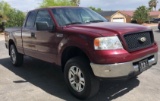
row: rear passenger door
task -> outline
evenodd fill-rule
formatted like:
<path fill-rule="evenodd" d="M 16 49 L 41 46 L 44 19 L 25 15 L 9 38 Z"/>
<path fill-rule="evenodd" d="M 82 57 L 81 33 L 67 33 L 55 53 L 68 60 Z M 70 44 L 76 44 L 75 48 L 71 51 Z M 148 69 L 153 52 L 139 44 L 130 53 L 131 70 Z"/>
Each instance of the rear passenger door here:
<path fill-rule="evenodd" d="M 57 62 L 56 61 L 56 55 L 57 51 L 56 50 L 57 48 L 55 47 L 56 33 L 55 31 L 46 30 L 42 30 L 40 31 L 36 30 L 35 35 L 35 40 L 34 38 L 33 42 L 36 47 L 37 52 L 35 53 L 39 56 L 36 57 L 38 58 L 45 61 L 53 63 Z M 36 27 L 36 23 L 40 22 L 43 23 L 47 23 L 47 24 L 51 29 L 55 27 L 55 25 L 48 10 L 46 9 L 42 9 L 44 10 L 39 10 L 37 13 L 36 19 L 35 22 L 35 29 Z"/>
<path fill-rule="evenodd" d="M 36 16 L 37 15 L 37 11 L 32 11 L 28 13 L 27 17 L 26 22 L 22 29 L 22 37 L 23 43 L 24 53 L 27 55 L 34 57 L 37 57 L 35 56 L 36 48 L 36 47 L 34 43 L 33 42 L 33 41 L 35 38 L 33 34 L 35 31 L 35 26 L 34 28 Z"/>

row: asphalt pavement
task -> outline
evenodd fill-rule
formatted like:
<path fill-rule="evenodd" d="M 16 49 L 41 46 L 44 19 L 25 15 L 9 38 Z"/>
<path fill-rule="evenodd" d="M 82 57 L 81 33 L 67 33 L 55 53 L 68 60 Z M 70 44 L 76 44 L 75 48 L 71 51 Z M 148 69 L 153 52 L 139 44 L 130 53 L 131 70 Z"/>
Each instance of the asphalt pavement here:
<path fill-rule="evenodd" d="M 8 54 L 8 50 L 5 47 L 4 42 L 4 38 L 1 34 L 0 37 L 0 101 L 79 101 L 79 100 L 72 96 L 69 92 L 63 78 L 63 73 L 62 73 L 60 68 L 48 63 L 32 58 L 25 56 L 24 63 L 22 67 L 16 68 L 12 65 Z M 148 70 L 144 72 L 136 78 L 131 79 L 126 81 L 102 81 L 100 86 L 100 90 L 98 94 L 94 97 L 90 99 L 86 100 L 87 101 L 142 101 L 160 101 L 160 60 L 159 60 L 157 65 L 154 66 Z M 160 33 L 156 27 L 152 27 L 154 31 L 155 40 L 157 41 L 159 48 L 160 46 Z M 160 50 L 159 53 L 158 57 L 160 57 Z"/>

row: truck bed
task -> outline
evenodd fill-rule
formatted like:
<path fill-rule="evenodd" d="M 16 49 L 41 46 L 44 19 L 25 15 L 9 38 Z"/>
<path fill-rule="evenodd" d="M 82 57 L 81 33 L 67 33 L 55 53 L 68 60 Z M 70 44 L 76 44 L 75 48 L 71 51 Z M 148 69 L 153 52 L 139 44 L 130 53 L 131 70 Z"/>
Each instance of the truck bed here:
<path fill-rule="evenodd" d="M 21 31 L 21 27 L 9 27 L 11 28 L 6 28 L 4 32 L 5 38 L 5 44 L 6 48 L 10 47 L 8 46 L 9 40 L 9 35 L 11 38 L 15 39 L 14 38 L 10 36 L 12 36 L 11 32 L 12 33 L 16 32 Z"/>
<path fill-rule="evenodd" d="M 21 27 L 9 27 L 11 28 L 7 28 L 6 27 L 5 32 L 11 32 L 20 31 L 21 29 Z"/>

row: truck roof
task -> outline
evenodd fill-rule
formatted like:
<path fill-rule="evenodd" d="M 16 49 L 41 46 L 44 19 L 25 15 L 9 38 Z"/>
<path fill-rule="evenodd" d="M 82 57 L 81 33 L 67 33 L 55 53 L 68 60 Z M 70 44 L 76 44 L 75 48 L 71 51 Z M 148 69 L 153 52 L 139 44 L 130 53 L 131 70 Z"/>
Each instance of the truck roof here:
<path fill-rule="evenodd" d="M 49 7 L 39 8 L 32 10 L 28 11 L 30 12 L 31 11 L 40 10 L 47 9 L 60 8 L 86 8 L 84 7 L 72 6 L 51 6 Z"/>

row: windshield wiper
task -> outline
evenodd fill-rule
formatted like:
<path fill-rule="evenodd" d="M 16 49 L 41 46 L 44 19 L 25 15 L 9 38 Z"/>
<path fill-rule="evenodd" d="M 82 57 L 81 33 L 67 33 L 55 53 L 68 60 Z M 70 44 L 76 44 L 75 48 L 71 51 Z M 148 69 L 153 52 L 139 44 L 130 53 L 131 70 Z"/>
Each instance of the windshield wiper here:
<path fill-rule="evenodd" d="M 90 22 L 89 20 L 89 24 L 91 22 L 95 23 L 100 22 L 105 22 L 102 20 L 91 20 Z"/>
<path fill-rule="evenodd" d="M 66 24 L 67 25 L 78 24 L 82 24 L 82 22 L 73 22 Z"/>

